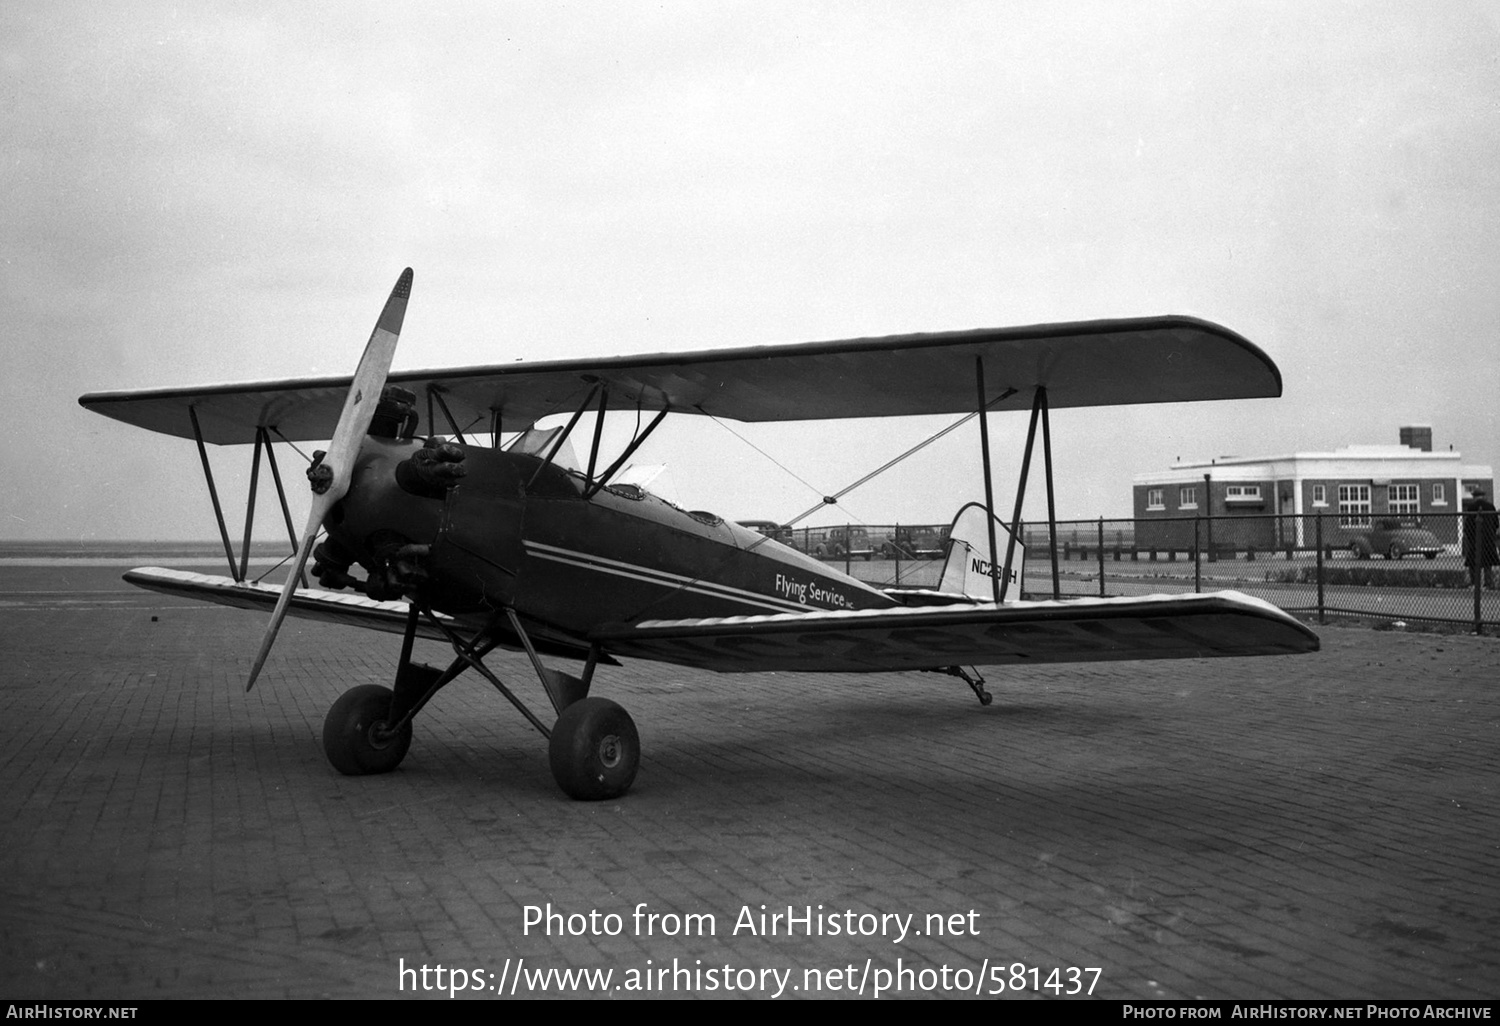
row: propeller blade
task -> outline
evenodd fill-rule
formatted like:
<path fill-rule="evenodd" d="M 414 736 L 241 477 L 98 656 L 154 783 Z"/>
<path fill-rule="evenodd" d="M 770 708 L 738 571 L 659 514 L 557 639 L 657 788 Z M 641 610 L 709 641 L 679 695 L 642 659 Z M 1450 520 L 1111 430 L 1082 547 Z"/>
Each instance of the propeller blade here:
<path fill-rule="evenodd" d="M 399 278 L 388 299 L 364 351 L 350 387 L 338 422 L 322 463 L 333 474 L 324 490 L 315 493 L 298 552 L 263 638 L 246 686 L 246 693 L 252 689 L 268 656 L 324 519 L 333 505 L 348 492 L 352 475 L 352 467 L 371 422 L 393 359 L 404 317 L 413 278 L 413 271 L 408 267 Z"/>

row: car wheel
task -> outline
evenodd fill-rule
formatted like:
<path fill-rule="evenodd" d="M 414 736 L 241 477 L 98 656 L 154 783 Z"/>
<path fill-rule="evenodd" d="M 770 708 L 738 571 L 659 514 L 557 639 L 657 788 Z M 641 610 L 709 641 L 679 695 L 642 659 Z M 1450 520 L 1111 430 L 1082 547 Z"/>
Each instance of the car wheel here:
<path fill-rule="evenodd" d="M 1400 560 L 1405 554 L 1404 550 L 1400 544 L 1393 542 L 1390 546 L 1387 553 L 1387 558 L 1391 560 Z"/>
<path fill-rule="evenodd" d="M 1368 558 L 1370 554 L 1369 550 L 1361 542 L 1357 541 L 1350 545 L 1350 551 L 1354 558 L 1362 560 Z"/>

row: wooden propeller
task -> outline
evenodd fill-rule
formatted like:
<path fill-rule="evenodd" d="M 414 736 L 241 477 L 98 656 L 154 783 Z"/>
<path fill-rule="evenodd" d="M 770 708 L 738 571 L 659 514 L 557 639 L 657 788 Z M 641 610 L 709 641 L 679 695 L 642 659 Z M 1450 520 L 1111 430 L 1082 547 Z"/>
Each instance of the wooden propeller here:
<path fill-rule="evenodd" d="M 320 465 L 332 473 L 315 484 L 313 501 L 296 557 L 263 638 L 246 686 L 247 692 L 252 688 L 268 656 L 324 519 L 330 510 L 348 491 L 354 464 L 380 398 L 395 352 L 413 280 L 413 271 L 408 267 L 400 276 L 388 299 L 362 355 L 328 448 Z"/>

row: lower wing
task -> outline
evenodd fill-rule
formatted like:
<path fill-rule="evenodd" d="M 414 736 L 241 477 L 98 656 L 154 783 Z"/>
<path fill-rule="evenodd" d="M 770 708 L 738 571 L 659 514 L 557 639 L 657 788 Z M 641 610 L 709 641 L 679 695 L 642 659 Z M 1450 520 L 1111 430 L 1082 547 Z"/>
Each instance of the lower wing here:
<path fill-rule="evenodd" d="M 143 589 L 227 606 L 271 612 L 277 604 L 282 586 L 238 581 L 226 577 L 158 567 L 146 567 L 127 571 L 124 580 Z M 401 634 L 405 633 L 410 608 L 406 601 L 377 601 L 363 595 L 310 588 L 293 592 L 287 616 Z M 534 638 L 536 649 L 541 653 L 580 659 L 588 656 L 588 644 L 544 636 Z M 449 641 L 444 632 L 424 617 L 418 621 L 417 636 L 438 641 Z M 506 626 L 494 628 L 500 648 L 522 650 L 522 643 Z M 484 621 L 462 622 L 438 613 L 435 619 L 446 626 L 474 628 Z M 604 656 L 599 662 L 610 665 L 614 660 Z"/>
<path fill-rule="evenodd" d="M 237 582 L 227 577 L 159 567 L 143 567 L 124 573 L 124 581 L 151 591 L 240 608 L 272 611 L 279 597 L 282 586 L 248 582 Z M 408 614 L 407 602 L 376 601 L 365 596 L 314 589 L 305 589 L 294 593 L 289 612 L 293 617 L 381 630 L 399 634 L 404 632 Z M 419 632 L 425 637 L 442 640 L 443 634 L 424 622 Z"/>
<path fill-rule="evenodd" d="M 592 638 L 616 656 L 631 656 L 719 671 L 863 671 L 928 669 L 952 665 L 985 665 L 1295 654 L 1316 651 L 1320 641 L 1310 629 L 1273 605 L 1235 591 L 1201 594 L 981 604 L 643 622 L 600 630 Z"/>
<path fill-rule="evenodd" d="M 1034 602 L 984 603 L 645 622 L 600 630 L 591 639 L 612 655 L 636 657 L 724 672 L 775 671 L 802 672 L 930 669 L 950 665 L 990 665 L 1294 654 L 1317 651 L 1319 640 L 1309 628 L 1267 602 L 1231 591 L 1218 593 Z M 149 567 L 127 571 L 125 581 L 149 590 L 240 608 L 272 610 L 281 588 L 186 571 Z M 361 595 L 309 589 L 293 593 L 289 616 L 401 634 L 409 611 L 406 602 L 377 601 Z M 585 653 L 575 645 L 542 645 L 552 654 L 579 657 Z M 444 641 L 444 633 L 424 619 L 417 628 L 420 636 Z M 501 647 L 520 647 L 507 636 Z"/>

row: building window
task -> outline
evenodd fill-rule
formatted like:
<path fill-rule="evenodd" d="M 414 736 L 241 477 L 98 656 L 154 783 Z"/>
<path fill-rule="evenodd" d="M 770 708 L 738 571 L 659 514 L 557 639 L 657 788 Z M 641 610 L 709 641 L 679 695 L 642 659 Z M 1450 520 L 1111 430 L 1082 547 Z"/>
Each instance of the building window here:
<path fill-rule="evenodd" d="M 1432 505 L 1447 505 L 1445 484 L 1441 483 L 1434 483 L 1431 487 L 1431 501 Z"/>
<path fill-rule="evenodd" d="M 1326 486 L 1321 484 L 1313 485 L 1312 494 L 1312 504 L 1315 506 L 1327 506 L 1327 499 Z"/>
<path fill-rule="evenodd" d="M 1339 519 L 1339 526 L 1346 528 L 1366 528 L 1370 526 L 1371 490 L 1369 485 L 1338 485 Z"/>
<path fill-rule="evenodd" d="M 1161 510 L 1165 508 L 1164 503 L 1164 490 L 1161 488 L 1152 488 L 1147 490 L 1147 508 L 1150 510 Z"/>
<path fill-rule="evenodd" d="M 1262 499 L 1260 485 L 1228 485 L 1225 491 L 1225 501 L 1231 503 L 1235 502 L 1248 503 L 1260 503 Z"/>
<path fill-rule="evenodd" d="M 1415 484 L 1393 484 L 1389 487 L 1388 496 L 1388 509 L 1390 513 L 1401 515 L 1413 515 L 1419 513 L 1419 486 Z"/>
<path fill-rule="evenodd" d="M 1188 509 L 1197 509 L 1196 490 L 1196 486 L 1186 486 L 1179 489 L 1179 508 Z"/>

